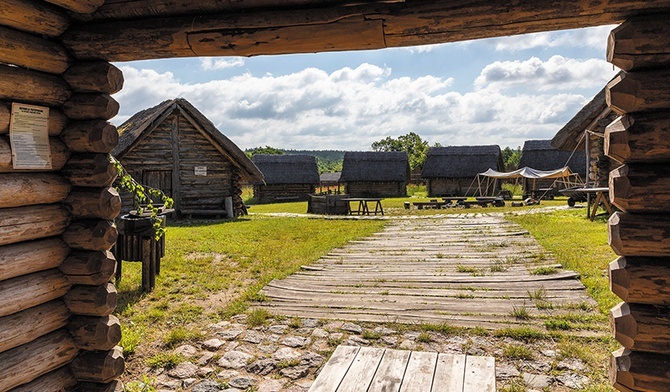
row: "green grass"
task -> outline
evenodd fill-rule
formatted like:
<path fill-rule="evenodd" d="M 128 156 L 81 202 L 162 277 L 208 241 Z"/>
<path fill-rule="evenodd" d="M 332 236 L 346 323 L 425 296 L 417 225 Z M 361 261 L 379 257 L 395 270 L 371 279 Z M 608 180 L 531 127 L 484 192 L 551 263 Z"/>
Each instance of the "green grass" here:
<path fill-rule="evenodd" d="M 271 315 L 266 309 L 260 308 L 249 311 L 247 315 L 246 324 L 251 328 L 262 326 L 266 324 Z"/>
<path fill-rule="evenodd" d="M 185 359 L 181 354 L 177 354 L 165 352 L 160 352 L 146 360 L 146 365 L 154 369 L 161 368 L 170 369 L 176 366 L 180 363 L 184 361 Z"/>
<path fill-rule="evenodd" d="M 533 342 L 539 340 L 544 339 L 548 337 L 545 333 L 529 327 L 510 327 L 497 330 L 494 332 L 494 336 L 499 337 L 508 337 L 517 340 L 527 342 Z"/>
<path fill-rule="evenodd" d="M 511 359 L 515 359 L 530 360 L 534 359 L 534 354 L 532 349 L 524 345 L 511 344 L 503 347 L 503 356 Z"/>

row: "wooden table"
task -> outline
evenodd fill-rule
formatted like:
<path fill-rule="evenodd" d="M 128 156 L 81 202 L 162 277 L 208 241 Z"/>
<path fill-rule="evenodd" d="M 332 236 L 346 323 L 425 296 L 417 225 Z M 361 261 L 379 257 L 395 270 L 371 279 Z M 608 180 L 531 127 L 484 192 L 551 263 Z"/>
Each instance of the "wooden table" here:
<path fill-rule="evenodd" d="M 610 203 L 608 194 L 610 189 L 606 187 L 602 187 L 598 188 L 582 188 L 578 190 L 587 194 L 587 216 L 592 222 L 595 218 L 598 207 L 601 202 L 610 216 L 612 213 L 612 208 Z M 591 208 L 591 200 L 593 200 L 593 208 Z M 595 200 L 591 198 L 595 196 Z"/>
<path fill-rule="evenodd" d="M 375 203 L 374 213 L 375 215 L 379 214 L 384 215 L 382 204 L 381 205 L 382 198 L 344 198 L 340 200 L 347 202 L 347 211 L 349 215 L 353 215 L 354 213 L 358 215 L 370 215 L 371 211 L 367 203 Z M 357 209 L 353 210 L 351 208 L 351 202 L 358 203 Z"/>
<path fill-rule="evenodd" d="M 450 354 L 365 347 L 338 346 L 310 388 L 309 392 L 446 392 L 492 392 L 496 391 L 495 378 L 495 361 L 493 357 L 482 357 L 459 354 Z"/>

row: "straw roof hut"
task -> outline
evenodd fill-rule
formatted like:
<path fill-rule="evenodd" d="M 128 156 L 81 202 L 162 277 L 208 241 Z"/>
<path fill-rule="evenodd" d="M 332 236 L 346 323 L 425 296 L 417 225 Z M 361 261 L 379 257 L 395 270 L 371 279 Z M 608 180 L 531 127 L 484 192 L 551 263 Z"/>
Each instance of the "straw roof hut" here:
<path fill-rule="evenodd" d="M 464 146 L 434 147 L 430 148 L 423 166 L 421 177 L 426 183 L 429 196 L 473 196 L 478 189 L 474 182 L 477 174 L 490 169 L 502 171 L 504 167 L 501 150 L 498 145 L 481 145 L 479 146 Z"/>
<path fill-rule="evenodd" d="M 303 201 L 308 200 L 308 195 L 314 192 L 319 183 L 319 174 L 315 157 L 306 155 L 271 155 L 259 154 L 253 156 L 252 160 L 264 175 L 265 182 L 255 182 L 254 187 L 254 197 L 258 203 L 268 203 L 280 201 Z"/>
<path fill-rule="evenodd" d="M 399 197 L 406 196 L 406 188 L 410 175 L 409 159 L 405 152 L 346 152 L 343 159 L 343 167 L 340 181 L 345 184 L 345 193 L 355 197 Z"/>

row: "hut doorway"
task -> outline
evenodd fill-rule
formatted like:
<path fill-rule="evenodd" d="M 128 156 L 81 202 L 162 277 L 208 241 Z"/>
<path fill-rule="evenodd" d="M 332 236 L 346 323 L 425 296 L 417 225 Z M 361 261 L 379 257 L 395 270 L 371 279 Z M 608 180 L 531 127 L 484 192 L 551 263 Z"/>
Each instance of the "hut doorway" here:
<path fill-rule="evenodd" d="M 142 178 L 143 184 L 153 188 L 162 190 L 168 197 L 173 197 L 172 190 L 172 170 L 144 170 L 142 174 Z"/>

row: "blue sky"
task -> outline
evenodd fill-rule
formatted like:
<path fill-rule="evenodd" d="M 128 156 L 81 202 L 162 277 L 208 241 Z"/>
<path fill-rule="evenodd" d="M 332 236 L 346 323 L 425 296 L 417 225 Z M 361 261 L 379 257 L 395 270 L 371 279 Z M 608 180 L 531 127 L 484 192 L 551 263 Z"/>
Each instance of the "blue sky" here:
<path fill-rule="evenodd" d="M 594 96 L 618 70 L 605 61 L 606 37 L 614 25 L 592 28 L 408 48 L 396 48 L 372 51 L 342 52 L 273 56 L 176 59 L 117 63 L 125 75 L 125 88 L 115 96 L 121 105 L 120 114 L 111 121 L 118 126 L 134 113 L 175 97 L 186 98 L 208 117 L 220 130 L 241 148 L 269 145 L 289 149 L 316 149 L 369 150 L 371 143 L 384 138 L 414 132 L 432 144 L 453 145 L 495 144 L 514 147 L 522 145 L 524 140 L 550 138 L 587 102 Z"/>

